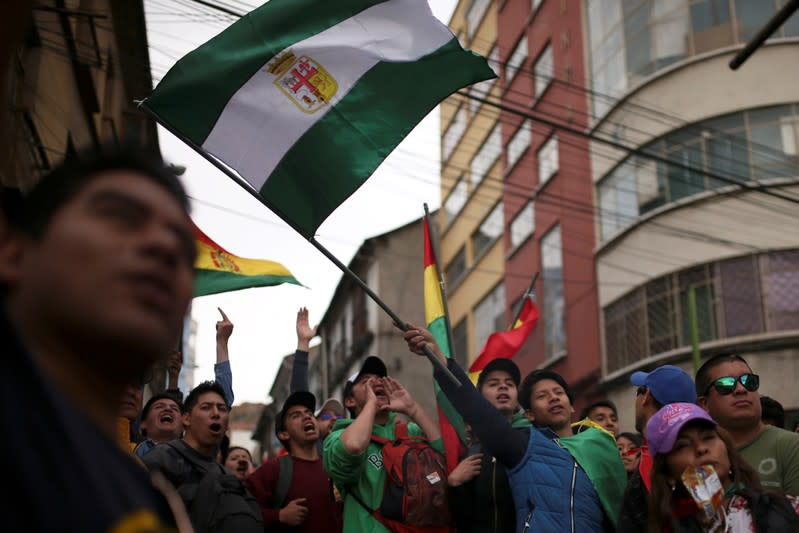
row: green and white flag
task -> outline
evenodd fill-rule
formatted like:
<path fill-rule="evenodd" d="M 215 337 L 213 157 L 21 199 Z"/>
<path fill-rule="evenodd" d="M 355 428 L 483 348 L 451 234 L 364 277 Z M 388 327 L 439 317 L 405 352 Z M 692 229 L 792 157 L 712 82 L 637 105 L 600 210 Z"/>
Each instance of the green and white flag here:
<path fill-rule="evenodd" d="M 249 13 L 220 34 L 176 62 L 144 104 L 171 132 L 225 164 L 258 190 L 268 206 L 305 236 L 310 238 L 325 219 L 364 182 L 414 126 L 443 99 L 464 86 L 496 76 L 483 57 L 462 49 L 450 30 L 433 16 L 426 0 L 272 0 Z"/>

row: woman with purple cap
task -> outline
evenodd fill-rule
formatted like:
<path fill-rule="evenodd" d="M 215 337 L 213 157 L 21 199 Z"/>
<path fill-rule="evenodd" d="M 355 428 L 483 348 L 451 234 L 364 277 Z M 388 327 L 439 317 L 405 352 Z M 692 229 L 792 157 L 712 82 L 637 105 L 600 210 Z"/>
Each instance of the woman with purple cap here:
<path fill-rule="evenodd" d="M 646 428 L 650 452 L 654 459 L 652 471 L 652 489 L 649 501 L 649 529 L 651 533 L 674 532 L 746 533 L 799 532 L 799 498 L 767 492 L 762 489 L 756 472 L 741 457 L 735 449 L 729 436 L 703 409 L 692 403 L 674 403 L 662 407 L 648 422 Z"/>

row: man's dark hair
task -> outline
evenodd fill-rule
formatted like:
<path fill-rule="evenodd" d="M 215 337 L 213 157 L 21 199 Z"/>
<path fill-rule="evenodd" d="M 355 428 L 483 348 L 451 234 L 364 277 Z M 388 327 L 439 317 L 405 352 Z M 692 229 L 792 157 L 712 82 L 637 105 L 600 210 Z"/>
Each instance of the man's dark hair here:
<path fill-rule="evenodd" d="M 342 396 L 342 405 L 344 405 L 349 414 L 350 418 L 355 419 L 356 417 L 356 413 L 354 408 L 348 407 L 346 406 L 346 402 L 347 398 L 352 397 L 353 386 L 354 386 L 353 382 L 348 380 L 345 385 Z"/>
<path fill-rule="evenodd" d="M 526 376 L 522 384 L 519 396 L 519 402 L 524 409 L 530 409 L 531 404 L 530 397 L 535 384 L 541 380 L 548 379 L 557 382 L 564 390 L 571 403 L 573 403 L 573 397 L 568 385 L 562 376 L 554 371 L 542 369 L 533 371 Z"/>
<path fill-rule="evenodd" d="M 751 368 L 745 359 L 737 354 L 729 353 L 722 353 L 713 356 L 703 363 L 697 371 L 695 378 L 695 383 L 697 396 L 704 396 L 712 382 L 709 376 L 711 369 L 723 363 L 740 361 L 745 364 L 751 369 Z"/>
<path fill-rule="evenodd" d="M 45 232 L 54 215 L 79 193 L 86 185 L 98 177 L 101 173 L 118 170 L 129 170 L 146 177 L 162 187 L 188 212 L 189 202 L 185 190 L 173 170 L 158 157 L 131 146 L 122 147 L 106 146 L 99 149 L 86 150 L 68 158 L 40 180 L 23 198 L 21 212 L 13 221 L 19 230 L 35 238 L 40 238 Z"/>
<path fill-rule="evenodd" d="M 224 389 L 217 381 L 206 381 L 201 383 L 191 390 L 184 401 L 183 408 L 183 413 L 190 413 L 197 403 L 199 396 L 208 392 L 214 392 L 220 395 L 224 401 L 225 397 Z"/>
<path fill-rule="evenodd" d="M 580 415 L 579 419 L 583 420 L 589 416 L 592 410 L 598 407 L 606 407 L 612 410 L 614 414 L 618 417 L 618 411 L 615 403 L 609 400 L 605 399 L 593 402 L 583 409 Z"/>
<path fill-rule="evenodd" d="M 154 403 L 160 400 L 166 399 L 171 401 L 177 404 L 179 412 L 183 413 L 183 407 L 182 402 L 178 401 L 172 394 L 166 393 L 160 393 L 152 396 L 145 404 L 141 413 L 140 420 L 145 420 L 149 413 Z M 146 428 L 141 428 L 142 435 L 146 436 Z"/>
<path fill-rule="evenodd" d="M 760 401 L 762 410 L 761 419 L 763 422 L 770 421 L 776 426 L 780 428 L 784 428 L 785 422 L 785 416 L 784 409 L 780 402 L 768 396 L 761 396 Z"/>

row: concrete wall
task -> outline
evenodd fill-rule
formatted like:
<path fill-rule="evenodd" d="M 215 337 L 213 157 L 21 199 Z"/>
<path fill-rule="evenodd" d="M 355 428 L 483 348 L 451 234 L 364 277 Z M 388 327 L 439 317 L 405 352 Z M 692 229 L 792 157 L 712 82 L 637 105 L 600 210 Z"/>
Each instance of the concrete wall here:
<path fill-rule="evenodd" d="M 597 253 L 596 265 L 599 282 L 599 306 L 604 307 L 632 289 L 654 278 L 694 265 L 762 250 L 789 248 L 799 246 L 799 227 L 796 204 L 751 191 L 721 196 L 711 193 L 698 199 L 694 196 L 678 206 L 666 206 L 665 211 L 648 217 L 609 243 Z M 777 189 L 784 194 L 799 196 L 799 186 L 794 185 Z"/>
<path fill-rule="evenodd" d="M 596 127 L 596 131 L 613 135 L 627 145 L 641 145 L 682 125 L 745 109 L 796 102 L 799 83 L 799 70 L 796 66 L 799 44 L 796 40 L 765 44 L 739 70 L 733 71 L 727 65 L 738 49 L 724 49 L 693 57 L 657 72 L 628 93 Z M 591 169 L 595 182 L 605 176 L 626 154 L 593 140 L 591 148 Z M 634 104 L 662 111 L 675 117 L 672 121 L 656 113 L 644 113 Z"/>

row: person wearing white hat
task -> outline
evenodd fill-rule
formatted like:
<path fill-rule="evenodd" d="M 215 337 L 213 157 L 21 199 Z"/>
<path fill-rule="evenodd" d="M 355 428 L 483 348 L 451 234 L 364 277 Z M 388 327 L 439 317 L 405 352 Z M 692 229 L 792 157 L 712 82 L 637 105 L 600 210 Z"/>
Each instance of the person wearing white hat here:
<path fill-rule="evenodd" d="M 328 398 L 323 404 L 316 413 L 316 417 L 318 422 L 320 441 L 323 441 L 330 433 L 334 424 L 338 420 L 345 418 L 346 414 L 344 407 L 339 400 L 332 398 Z"/>

